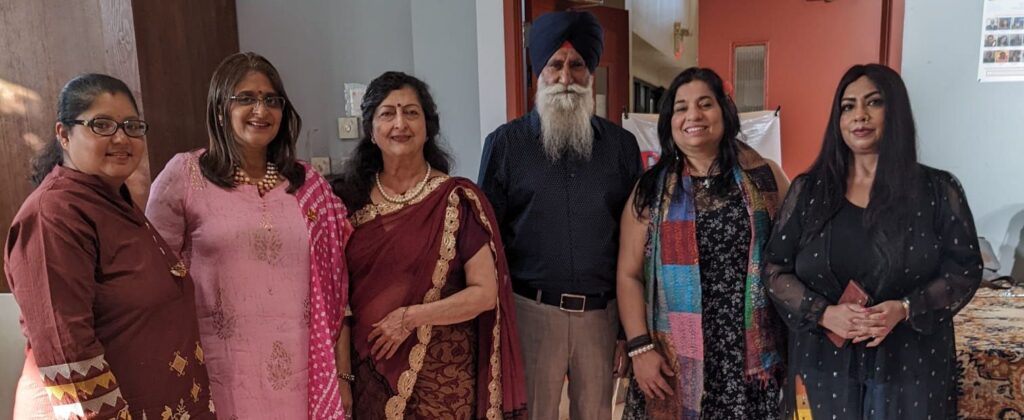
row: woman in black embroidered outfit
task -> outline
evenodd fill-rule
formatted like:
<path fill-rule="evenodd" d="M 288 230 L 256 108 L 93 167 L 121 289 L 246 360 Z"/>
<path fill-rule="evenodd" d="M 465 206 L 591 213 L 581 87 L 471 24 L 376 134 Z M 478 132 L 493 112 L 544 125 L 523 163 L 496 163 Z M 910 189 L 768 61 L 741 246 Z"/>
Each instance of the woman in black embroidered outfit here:
<path fill-rule="evenodd" d="M 973 220 L 961 186 L 952 174 L 917 163 L 914 122 L 905 85 L 897 73 L 879 64 L 854 66 L 840 79 L 821 151 L 811 170 L 793 181 L 766 250 L 768 292 L 789 328 L 789 358 L 783 418 L 792 418 L 799 411 L 800 418 L 831 419 L 955 419 L 957 407 L 953 316 L 969 302 L 980 282 L 981 262 Z M 865 306 L 836 303 L 850 280 L 856 280 L 873 300 Z M 826 336 L 827 330 L 850 342 L 837 348 Z"/>

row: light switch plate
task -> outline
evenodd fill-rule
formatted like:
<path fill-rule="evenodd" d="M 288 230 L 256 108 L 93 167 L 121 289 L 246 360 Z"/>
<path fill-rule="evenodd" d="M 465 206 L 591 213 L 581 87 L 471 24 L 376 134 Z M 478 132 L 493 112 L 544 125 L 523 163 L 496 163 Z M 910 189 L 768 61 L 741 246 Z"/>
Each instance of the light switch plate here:
<path fill-rule="evenodd" d="M 338 137 L 343 140 L 350 139 L 360 139 L 360 122 L 358 117 L 340 117 L 338 120 Z"/>
<path fill-rule="evenodd" d="M 331 162 L 330 157 L 311 157 L 311 164 L 316 171 L 325 176 L 331 174 Z"/>

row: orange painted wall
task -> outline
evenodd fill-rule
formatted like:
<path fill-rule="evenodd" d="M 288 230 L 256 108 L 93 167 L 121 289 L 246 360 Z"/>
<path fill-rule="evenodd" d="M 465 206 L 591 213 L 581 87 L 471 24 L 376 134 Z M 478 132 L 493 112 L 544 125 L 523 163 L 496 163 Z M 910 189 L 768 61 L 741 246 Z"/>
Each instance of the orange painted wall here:
<path fill-rule="evenodd" d="M 835 88 L 842 75 L 852 64 L 879 62 L 881 36 L 882 0 L 839 0 L 831 2 L 800 0 L 700 0 L 698 65 L 715 69 L 726 81 L 731 79 L 732 45 L 764 42 L 768 43 L 767 64 L 768 81 L 766 109 L 781 107 L 783 167 L 791 177 L 803 172 L 810 166 L 819 151 Z M 896 21 L 900 28 L 892 46 L 900 49 L 902 42 L 902 0 Z"/>

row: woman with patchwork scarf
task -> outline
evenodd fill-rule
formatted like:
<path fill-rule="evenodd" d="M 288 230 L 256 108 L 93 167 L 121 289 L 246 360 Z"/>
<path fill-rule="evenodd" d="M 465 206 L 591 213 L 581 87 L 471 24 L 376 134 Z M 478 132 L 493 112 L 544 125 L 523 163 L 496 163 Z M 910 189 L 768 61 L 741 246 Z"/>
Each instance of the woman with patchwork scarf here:
<path fill-rule="evenodd" d="M 675 92 L 661 103 L 658 131 L 663 158 L 642 176 L 622 217 L 617 279 L 620 316 L 629 340 L 627 345 L 633 371 L 623 419 L 776 418 L 779 411 L 779 382 L 784 369 L 784 328 L 769 300 L 761 278 L 762 250 L 768 238 L 777 207 L 789 184 L 780 168 L 737 139 L 741 127 L 736 106 L 725 92 L 721 78 L 710 69 L 690 68 L 677 75 L 667 92 Z"/>

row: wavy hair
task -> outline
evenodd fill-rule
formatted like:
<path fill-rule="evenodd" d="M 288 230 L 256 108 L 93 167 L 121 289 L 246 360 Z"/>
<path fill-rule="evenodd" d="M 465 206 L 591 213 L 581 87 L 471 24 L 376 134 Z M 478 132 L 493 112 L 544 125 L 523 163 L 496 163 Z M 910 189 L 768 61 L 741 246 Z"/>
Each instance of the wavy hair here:
<path fill-rule="evenodd" d="M 371 141 L 373 133 L 373 121 L 376 110 L 391 92 L 410 86 L 415 92 L 423 109 L 426 125 L 426 141 L 423 152 L 425 159 L 431 167 L 448 174 L 452 166 L 450 154 L 439 144 L 440 121 L 435 102 L 426 83 L 415 77 L 402 72 L 388 71 L 371 81 L 364 94 L 361 106 L 363 135 L 351 156 L 345 163 L 343 172 L 333 185 L 335 192 L 350 209 L 360 209 L 370 202 L 370 192 L 374 184 L 374 176 L 383 169 L 383 159 L 381 149 Z"/>

